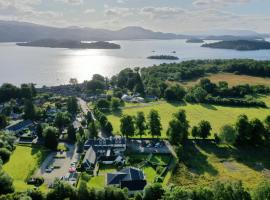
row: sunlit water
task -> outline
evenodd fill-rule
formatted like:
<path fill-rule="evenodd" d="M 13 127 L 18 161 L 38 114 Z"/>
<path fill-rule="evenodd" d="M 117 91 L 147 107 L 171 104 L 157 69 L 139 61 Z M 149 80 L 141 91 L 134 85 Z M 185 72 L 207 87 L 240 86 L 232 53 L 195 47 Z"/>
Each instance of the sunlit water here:
<path fill-rule="evenodd" d="M 173 61 L 150 60 L 146 58 L 151 55 L 158 54 L 174 55 L 179 57 L 180 61 L 194 59 L 207 59 L 222 58 L 226 59 L 233 58 L 247 58 L 261 60 L 270 60 L 270 50 L 250 51 L 221 50 L 205 48 L 200 47 L 202 44 L 188 44 L 183 40 L 143 40 L 139 41 L 114 41 L 123 47 L 119 50 L 81 50 L 59 49 L 28 47 L 19 47 L 12 43 L 4 43 L 0 44 L 0 84 L 7 82 L 18 85 L 22 83 L 26 83 L 31 82 L 35 83 L 39 86 L 46 85 L 56 85 L 68 83 L 70 78 L 77 78 L 79 82 L 91 79 L 93 74 L 101 74 L 110 77 L 116 74 L 121 70 L 127 67 L 146 67 L 166 62 L 171 62 Z M 171 53 L 176 50 L 175 54 Z"/>

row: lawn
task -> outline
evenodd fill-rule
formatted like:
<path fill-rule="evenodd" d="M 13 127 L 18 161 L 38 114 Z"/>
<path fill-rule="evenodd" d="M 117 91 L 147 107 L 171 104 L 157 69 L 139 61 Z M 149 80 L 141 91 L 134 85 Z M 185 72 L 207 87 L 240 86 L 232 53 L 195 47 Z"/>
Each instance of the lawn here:
<path fill-rule="evenodd" d="M 25 181 L 29 176 L 33 175 L 36 170 L 41 163 L 46 157 L 48 155 L 48 151 L 43 149 L 44 148 L 37 148 L 26 146 L 16 146 L 16 148 L 11 157 L 8 163 L 6 163 L 3 167 L 4 171 L 6 172 L 13 178 L 14 182 L 15 190 L 18 191 L 24 191 L 27 189 L 33 187 L 26 184 Z"/>
<path fill-rule="evenodd" d="M 266 116 L 270 114 L 269 109 L 257 108 L 232 107 L 220 106 L 209 105 L 201 104 L 171 104 L 164 101 L 161 101 L 155 104 L 150 104 L 142 106 L 124 108 L 121 113 L 114 113 L 107 116 L 109 120 L 112 124 L 114 129 L 114 134 L 120 134 L 120 118 L 122 114 L 126 114 L 130 115 L 135 116 L 138 111 L 142 111 L 145 113 L 146 117 L 152 108 L 159 112 L 163 129 L 162 132 L 162 137 L 166 137 L 166 133 L 168 126 L 169 122 L 172 118 L 172 114 L 176 112 L 180 109 L 186 110 L 187 116 L 191 126 L 197 125 L 201 120 L 208 120 L 211 124 L 213 129 L 211 133 L 218 133 L 221 127 L 225 124 L 230 123 L 234 123 L 239 115 L 244 114 L 248 115 L 251 118 L 258 118 L 262 120 L 266 118 Z"/>
<path fill-rule="evenodd" d="M 254 85 L 265 85 L 270 86 L 270 78 L 266 78 L 250 76 L 246 75 L 237 75 L 229 73 L 220 73 L 216 74 L 212 74 L 206 77 L 207 78 L 211 80 L 211 82 L 217 83 L 220 81 L 226 81 L 231 86 L 247 84 Z M 198 83 L 199 83 L 200 78 L 198 80 L 187 82 L 182 85 L 186 86 L 192 86 Z"/>
<path fill-rule="evenodd" d="M 263 180 L 270 178 L 270 170 L 269 149 L 258 149 L 252 148 L 240 149 L 236 149 L 232 147 L 223 145 L 218 145 L 209 142 L 191 143 L 185 146 L 185 155 L 182 159 L 183 162 L 179 164 L 177 168 L 172 175 L 168 183 L 176 184 L 188 188 L 208 186 L 219 180 L 224 181 L 228 180 L 233 181 L 242 181 L 246 188 L 252 189 Z"/>

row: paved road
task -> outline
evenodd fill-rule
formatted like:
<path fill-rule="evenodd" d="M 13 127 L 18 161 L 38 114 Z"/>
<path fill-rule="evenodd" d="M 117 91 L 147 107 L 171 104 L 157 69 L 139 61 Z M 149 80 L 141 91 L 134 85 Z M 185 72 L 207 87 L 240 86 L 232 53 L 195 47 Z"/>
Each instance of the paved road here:
<path fill-rule="evenodd" d="M 70 151 L 66 152 L 66 156 L 64 159 L 55 159 L 54 157 L 56 154 L 56 152 L 51 153 L 44 161 L 39 169 L 35 175 L 44 177 L 45 183 L 48 184 L 53 183 L 54 179 L 56 178 L 60 178 L 68 174 L 68 171 L 72 162 L 77 161 L 77 163 L 80 157 L 80 154 L 76 153 L 76 149 L 75 145 L 67 144 L 66 145 L 68 146 L 69 150 Z M 49 173 L 45 172 L 45 169 L 50 165 L 56 165 L 61 167 L 59 169 L 55 169 L 51 172 Z M 64 156 L 65 154 L 65 153 L 63 154 Z"/>
<path fill-rule="evenodd" d="M 85 115 L 89 112 L 90 112 L 94 121 L 96 121 L 96 119 L 93 113 L 89 108 L 87 102 L 80 98 L 77 98 L 79 104 L 82 110 Z M 105 133 L 101 131 L 99 131 L 98 136 L 101 138 L 108 138 L 109 136 Z"/>

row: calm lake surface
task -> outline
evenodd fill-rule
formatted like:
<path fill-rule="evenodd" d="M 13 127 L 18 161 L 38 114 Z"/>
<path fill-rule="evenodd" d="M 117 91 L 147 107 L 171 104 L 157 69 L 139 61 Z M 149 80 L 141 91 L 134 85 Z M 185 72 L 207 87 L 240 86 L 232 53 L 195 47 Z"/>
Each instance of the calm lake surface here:
<path fill-rule="evenodd" d="M 164 54 L 169 55 L 174 55 L 179 57 L 181 61 L 195 59 L 216 59 L 245 58 L 260 60 L 270 60 L 270 50 L 250 51 L 221 50 L 205 48 L 200 47 L 202 44 L 191 44 L 185 43 L 185 40 L 142 40 L 138 41 L 114 41 L 123 47 L 119 50 L 81 50 L 59 49 L 28 47 L 21 47 L 17 46 L 13 43 L 0 43 L 0 84 L 7 82 L 18 85 L 22 83 L 27 83 L 31 82 L 35 83 L 39 86 L 48 85 L 48 86 L 64 84 L 68 83 L 70 78 L 77 78 L 79 82 L 91 79 L 93 74 L 101 74 L 110 77 L 116 74 L 121 70 L 127 67 L 146 67 L 166 62 L 171 62 L 173 61 L 155 60 L 146 59 L 147 56 Z M 171 53 L 176 50 L 175 54 Z"/>

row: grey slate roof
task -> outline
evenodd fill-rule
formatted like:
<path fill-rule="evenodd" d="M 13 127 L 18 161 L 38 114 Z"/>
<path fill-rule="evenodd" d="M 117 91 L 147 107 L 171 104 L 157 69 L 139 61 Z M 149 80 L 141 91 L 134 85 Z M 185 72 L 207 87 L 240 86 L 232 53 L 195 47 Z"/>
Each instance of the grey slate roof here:
<path fill-rule="evenodd" d="M 145 187 L 146 183 L 146 181 L 143 172 L 136 168 L 131 167 L 120 170 L 119 172 L 113 173 L 108 173 L 107 176 L 107 185 L 118 185 L 122 188 L 127 188 L 130 190 L 141 190 Z"/>
<path fill-rule="evenodd" d="M 91 166 L 95 165 L 97 160 L 97 156 L 96 153 L 92 147 L 89 149 L 88 149 L 83 160 L 83 163 L 88 165 Z"/>

